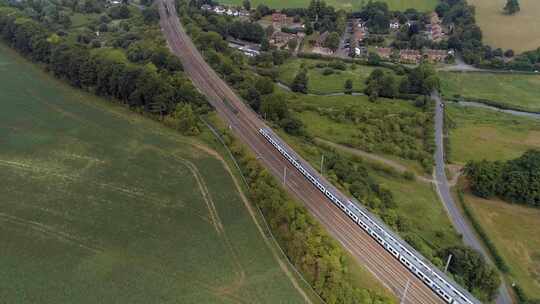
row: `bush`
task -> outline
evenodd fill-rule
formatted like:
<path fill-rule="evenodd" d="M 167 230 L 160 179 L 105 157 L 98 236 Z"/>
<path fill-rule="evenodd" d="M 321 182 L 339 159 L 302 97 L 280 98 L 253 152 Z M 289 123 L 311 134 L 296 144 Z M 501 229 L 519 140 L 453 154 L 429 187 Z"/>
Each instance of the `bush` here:
<path fill-rule="evenodd" d="M 334 73 L 334 70 L 330 68 L 325 68 L 322 72 L 322 74 L 326 76 L 330 75 Z"/>

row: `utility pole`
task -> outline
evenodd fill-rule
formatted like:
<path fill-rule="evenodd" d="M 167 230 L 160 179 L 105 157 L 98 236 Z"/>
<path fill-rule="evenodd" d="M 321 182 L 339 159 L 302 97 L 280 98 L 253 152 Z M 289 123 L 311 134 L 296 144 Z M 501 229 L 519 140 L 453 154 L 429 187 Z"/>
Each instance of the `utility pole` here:
<path fill-rule="evenodd" d="M 323 172 L 324 156 L 324 154 L 322 154 L 321 157 L 321 162 L 320 169 L 321 175 L 324 175 Z"/>
<path fill-rule="evenodd" d="M 452 254 L 450 254 L 447 260 L 447 262 L 444 270 L 445 274 L 447 271 L 452 258 Z"/>
<path fill-rule="evenodd" d="M 286 167 L 284 167 L 283 176 L 283 184 L 286 185 Z"/>
<path fill-rule="evenodd" d="M 408 279 L 403 295 L 400 301 L 400 304 L 404 304 L 405 302 L 406 297 L 410 282 L 410 279 Z"/>

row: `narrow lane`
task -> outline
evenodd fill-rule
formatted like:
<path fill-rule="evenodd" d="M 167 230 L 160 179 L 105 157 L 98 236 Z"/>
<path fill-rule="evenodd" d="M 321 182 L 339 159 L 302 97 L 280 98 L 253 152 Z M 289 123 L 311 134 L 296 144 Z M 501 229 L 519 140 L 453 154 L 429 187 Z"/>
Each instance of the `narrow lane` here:
<path fill-rule="evenodd" d="M 445 169 L 444 146 L 444 103 L 438 93 L 434 92 L 431 97 L 435 100 L 436 104 L 435 109 L 435 134 L 436 146 L 435 159 L 436 163 L 435 174 L 437 192 L 455 228 L 463 237 L 464 243 L 478 251 L 491 263 L 493 263 L 489 255 L 474 232 L 472 228 L 464 218 L 452 196 L 446 175 Z M 496 304 L 509 304 L 513 303 L 512 299 L 504 281 L 499 288 L 499 294 L 496 300 Z"/>

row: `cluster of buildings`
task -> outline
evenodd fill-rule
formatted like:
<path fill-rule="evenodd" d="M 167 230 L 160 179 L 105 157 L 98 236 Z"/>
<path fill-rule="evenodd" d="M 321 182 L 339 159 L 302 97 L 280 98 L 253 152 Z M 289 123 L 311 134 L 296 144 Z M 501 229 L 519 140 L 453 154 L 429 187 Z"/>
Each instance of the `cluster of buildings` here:
<path fill-rule="evenodd" d="M 303 39 L 305 35 L 301 29 L 303 29 L 303 24 L 298 22 L 294 22 L 294 18 L 290 17 L 285 14 L 278 12 L 274 12 L 271 16 L 272 26 L 274 29 L 269 41 L 271 45 L 281 48 L 286 45 L 292 40 L 297 40 L 298 43 Z M 281 30 L 286 28 L 293 32 L 284 32 Z"/>
<path fill-rule="evenodd" d="M 206 11 L 213 12 L 219 15 L 226 15 L 236 17 L 247 17 L 250 15 L 249 11 L 248 11 L 244 9 L 240 9 L 233 7 L 227 7 L 219 5 L 215 6 L 211 6 L 211 5 L 206 4 L 201 7 L 202 10 Z"/>
<path fill-rule="evenodd" d="M 436 12 L 433 12 L 430 16 L 430 23 L 426 25 L 426 29 L 429 39 L 436 42 L 440 41 L 445 35 L 443 31 L 442 24 L 441 26 L 442 23 Z"/>
<path fill-rule="evenodd" d="M 400 63 L 411 64 L 417 64 L 424 60 L 433 63 L 443 62 L 447 59 L 449 55 L 453 55 L 453 51 L 429 49 L 419 50 L 408 49 L 396 50 L 398 49 L 380 47 L 375 49 L 377 54 L 384 60 L 393 61 L 399 61 Z"/>

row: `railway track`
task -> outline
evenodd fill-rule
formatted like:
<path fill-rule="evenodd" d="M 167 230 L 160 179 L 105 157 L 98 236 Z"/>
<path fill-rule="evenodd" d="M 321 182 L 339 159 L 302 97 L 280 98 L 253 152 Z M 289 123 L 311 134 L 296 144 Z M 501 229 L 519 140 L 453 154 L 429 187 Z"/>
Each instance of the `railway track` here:
<path fill-rule="evenodd" d="M 281 179 L 285 168 L 287 175 L 285 187 L 292 195 L 301 200 L 309 211 L 326 229 L 331 235 L 343 245 L 359 263 L 363 265 L 397 296 L 401 297 L 409 281 L 409 285 L 404 303 L 444 303 L 441 299 L 367 234 L 361 230 L 343 214 L 341 210 L 329 203 L 326 197 L 308 181 L 259 134 L 258 129 L 267 127 L 264 123 L 251 109 L 247 107 L 224 81 L 209 67 L 184 30 L 177 16 L 173 0 L 159 0 L 159 10 L 161 19 L 160 24 L 172 52 L 180 58 L 186 72 L 192 80 L 195 86 L 205 95 L 221 117 L 228 123 L 234 134 L 258 156 L 264 165 L 276 178 Z"/>

